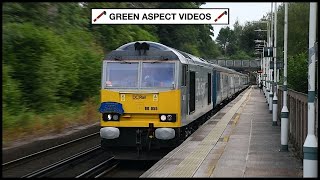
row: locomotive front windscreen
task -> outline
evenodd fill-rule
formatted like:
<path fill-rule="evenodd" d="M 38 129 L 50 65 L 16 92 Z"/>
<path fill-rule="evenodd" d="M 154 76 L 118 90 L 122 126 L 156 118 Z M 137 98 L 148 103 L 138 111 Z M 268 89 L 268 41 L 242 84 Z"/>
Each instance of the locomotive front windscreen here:
<path fill-rule="evenodd" d="M 106 85 L 108 87 L 138 87 L 138 69 L 139 63 L 109 63 L 108 62 L 106 76 L 107 74 L 106 80 L 107 78 Z"/>
<path fill-rule="evenodd" d="M 142 66 L 142 78 L 141 87 L 165 87 L 169 88 L 173 86 L 174 82 L 174 74 L 175 64 L 173 63 L 143 63 Z"/>
<path fill-rule="evenodd" d="M 175 81 L 174 83 L 175 71 L 175 63 L 161 63 L 141 62 L 140 67 L 138 62 L 123 63 L 117 62 L 108 62 L 106 68 L 106 81 L 104 87 L 109 88 L 166 88 L 170 88 L 174 87 Z"/>

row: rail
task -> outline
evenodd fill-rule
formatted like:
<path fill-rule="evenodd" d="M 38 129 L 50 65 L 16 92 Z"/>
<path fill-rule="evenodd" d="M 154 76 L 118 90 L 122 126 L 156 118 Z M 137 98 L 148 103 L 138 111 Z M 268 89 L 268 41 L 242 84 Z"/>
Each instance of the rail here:
<path fill-rule="evenodd" d="M 44 177 L 44 175 L 48 174 L 53 171 L 59 169 L 60 169 L 64 166 L 65 166 L 74 161 L 89 155 L 90 154 L 94 153 L 92 152 L 100 151 L 102 146 L 98 145 L 83 151 L 74 155 L 59 161 L 54 163 L 50 165 L 35 171 L 21 177 L 24 178 L 31 178 L 40 177 Z"/>
<path fill-rule="evenodd" d="M 303 145 L 305 141 L 307 135 L 308 107 L 308 95 L 300 92 L 295 91 L 291 89 L 288 89 L 287 94 L 287 105 L 289 112 L 289 141 L 292 145 L 297 154 L 300 159 L 303 159 Z M 278 119 L 278 124 L 282 123 L 281 122 L 281 112 L 283 104 L 283 91 L 282 86 L 279 86 L 278 91 L 278 107 L 277 111 Z M 318 99 L 316 96 L 315 101 L 315 134 L 318 139 Z"/>
<path fill-rule="evenodd" d="M 4 169 L 8 169 L 11 166 L 15 166 L 24 162 L 22 161 L 29 161 L 32 159 L 30 158 L 40 157 L 44 155 L 42 154 L 48 153 L 52 153 L 53 151 L 63 147 L 65 147 L 69 145 L 73 145 L 74 143 L 78 143 L 79 141 L 86 140 L 89 138 L 96 136 L 100 134 L 100 132 L 95 132 L 97 133 L 94 133 L 78 138 L 56 146 L 48 148 L 49 149 L 42 150 L 38 152 L 22 157 L 2 164 L 2 168 Z"/>

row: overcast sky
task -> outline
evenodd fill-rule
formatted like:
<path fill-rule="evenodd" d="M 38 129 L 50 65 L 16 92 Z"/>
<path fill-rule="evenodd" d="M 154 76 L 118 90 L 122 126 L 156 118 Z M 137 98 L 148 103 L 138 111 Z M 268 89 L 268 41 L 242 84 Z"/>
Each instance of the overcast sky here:
<path fill-rule="evenodd" d="M 259 20 L 265 15 L 269 12 L 271 12 L 271 2 L 238 2 L 240 3 L 230 2 L 223 3 L 217 2 L 207 2 L 206 4 L 201 6 L 201 8 L 229 8 L 229 19 L 230 17 L 229 26 L 233 30 L 233 26 L 237 19 L 238 18 L 240 25 L 244 25 L 248 21 L 252 21 Z M 223 27 L 227 27 L 227 25 L 215 25 L 214 28 L 214 32 L 215 34 L 214 39 L 216 39 L 221 28 Z M 278 2 L 277 5 L 278 6 L 282 3 Z M 273 3 L 273 10 L 275 6 Z"/>

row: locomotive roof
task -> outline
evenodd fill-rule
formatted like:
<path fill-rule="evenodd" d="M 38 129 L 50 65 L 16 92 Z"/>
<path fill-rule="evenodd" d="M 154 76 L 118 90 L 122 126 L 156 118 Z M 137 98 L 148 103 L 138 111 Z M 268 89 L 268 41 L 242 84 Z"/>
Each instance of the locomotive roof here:
<path fill-rule="evenodd" d="M 233 73 L 242 74 L 235 71 L 209 62 L 202 58 L 197 57 L 185 52 L 178 50 L 156 42 L 148 41 L 137 41 L 135 42 L 131 42 L 123 45 L 109 53 L 105 58 L 105 60 L 148 60 L 152 59 L 153 60 L 165 61 L 170 60 L 178 60 L 182 63 L 187 64 L 193 64 L 205 66 L 209 66 L 213 67 L 218 70 Z"/>

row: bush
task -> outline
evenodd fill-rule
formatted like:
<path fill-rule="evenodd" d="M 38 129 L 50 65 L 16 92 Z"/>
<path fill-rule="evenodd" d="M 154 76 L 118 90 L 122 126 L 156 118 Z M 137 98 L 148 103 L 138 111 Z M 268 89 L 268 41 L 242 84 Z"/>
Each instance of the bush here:
<path fill-rule="evenodd" d="M 288 88 L 290 88 L 300 92 L 307 93 L 308 91 L 308 54 L 306 53 L 301 53 L 295 56 L 292 56 L 288 58 L 288 78 L 287 76 L 288 84 Z"/>
<path fill-rule="evenodd" d="M 4 48 L 3 63 L 12 70 L 6 72 L 10 78 L 7 81 L 12 85 L 5 87 L 9 90 L 6 92 L 12 92 L 8 88 L 19 88 L 23 99 L 19 101 L 26 105 L 26 106 L 39 112 L 54 109 L 61 103 L 68 103 L 74 100 L 82 100 L 98 93 L 100 81 L 102 50 L 94 42 L 94 38 L 87 31 L 71 29 L 63 35 L 59 35 L 48 29 L 36 26 L 31 23 L 25 23 L 21 24 L 15 23 L 9 23 L 4 26 Z"/>

